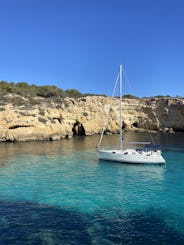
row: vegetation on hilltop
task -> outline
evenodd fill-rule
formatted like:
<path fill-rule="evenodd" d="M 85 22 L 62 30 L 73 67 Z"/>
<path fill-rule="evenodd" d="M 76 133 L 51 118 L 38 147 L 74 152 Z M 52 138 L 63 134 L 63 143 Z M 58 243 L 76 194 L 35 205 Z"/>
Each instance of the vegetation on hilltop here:
<path fill-rule="evenodd" d="M 65 91 L 55 86 L 51 86 L 45 85 L 47 86 L 28 85 L 26 82 L 12 83 L 14 82 L 9 83 L 5 81 L 0 81 L 0 92 L 1 94 L 5 94 L 10 93 L 23 96 L 26 97 L 31 95 L 32 96 L 37 96 L 45 98 L 58 97 L 62 97 L 60 98 L 67 97 L 79 97 L 83 95 L 77 90 L 75 89 L 70 89 Z"/>
<path fill-rule="evenodd" d="M 60 102 L 61 104 L 62 99 L 66 97 L 77 98 L 83 96 L 78 90 L 74 89 L 69 89 L 65 91 L 55 86 L 47 86 L 49 85 L 44 86 L 30 85 L 25 82 L 13 83 L 14 82 L 9 83 L 5 81 L 0 81 L 0 101 L 1 105 L 9 102 L 14 104 L 15 105 L 31 105 L 38 104 L 42 101 L 47 101 Z"/>
<path fill-rule="evenodd" d="M 64 91 L 64 90 L 55 86 L 51 86 L 47 85 L 44 86 L 30 85 L 25 82 L 14 83 L 14 82 L 9 83 L 5 81 L 0 81 L 0 105 L 3 105 L 7 103 L 11 103 L 18 106 L 25 105 L 34 105 L 42 103 L 50 103 L 52 102 L 56 104 L 61 104 L 64 98 L 68 97 L 73 98 L 77 98 L 85 96 L 91 96 L 96 94 L 83 94 L 78 91 L 79 90 L 73 89 L 68 89 Z M 122 96 L 126 98 L 134 99 L 138 97 L 129 94 Z"/>
<path fill-rule="evenodd" d="M 139 98 L 135 96 L 130 94 L 127 94 L 123 96 L 123 98 L 132 99 L 137 99 Z"/>

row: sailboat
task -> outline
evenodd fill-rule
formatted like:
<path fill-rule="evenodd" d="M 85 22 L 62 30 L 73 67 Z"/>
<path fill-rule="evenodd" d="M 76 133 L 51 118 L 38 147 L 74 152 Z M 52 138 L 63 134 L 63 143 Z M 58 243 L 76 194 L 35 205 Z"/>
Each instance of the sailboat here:
<path fill-rule="evenodd" d="M 119 149 L 110 149 L 108 150 L 104 149 L 100 149 L 100 145 L 103 137 L 104 129 L 102 131 L 101 137 L 99 143 L 97 147 L 97 154 L 99 159 L 102 160 L 113 161 L 125 163 L 146 164 L 162 164 L 166 163 L 165 159 L 163 158 L 161 150 L 159 146 L 154 144 L 152 144 L 149 142 L 128 142 L 131 144 L 139 145 L 143 144 L 143 147 L 139 148 L 134 147 L 129 149 L 124 149 L 123 144 L 123 130 L 122 107 L 122 65 L 120 65 L 119 75 L 116 82 L 119 80 L 119 84 L 120 94 L 119 98 L 120 100 L 120 144 Z"/>

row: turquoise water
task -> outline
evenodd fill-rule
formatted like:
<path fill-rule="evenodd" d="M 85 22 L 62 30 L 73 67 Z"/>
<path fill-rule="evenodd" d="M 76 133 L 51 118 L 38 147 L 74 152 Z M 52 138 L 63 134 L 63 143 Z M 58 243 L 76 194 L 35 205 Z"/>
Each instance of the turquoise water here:
<path fill-rule="evenodd" d="M 173 244 L 184 244 L 184 143 L 182 134 L 168 135 L 153 135 L 156 141 L 164 144 L 163 154 L 167 161 L 167 166 L 132 165 L 101 161 L 97 159 L 95 148 L 98 140 L 97 136 L 52 142 L 41 142 L 0 144 L 1 155 L 0 168 L 0 244 Z M 103 145 L 114 145 L 118 140 L 118 136 L 106 136 Z M 132 133 L 128 137 L 133 140 L 141 139 L 141 135 Z"/>

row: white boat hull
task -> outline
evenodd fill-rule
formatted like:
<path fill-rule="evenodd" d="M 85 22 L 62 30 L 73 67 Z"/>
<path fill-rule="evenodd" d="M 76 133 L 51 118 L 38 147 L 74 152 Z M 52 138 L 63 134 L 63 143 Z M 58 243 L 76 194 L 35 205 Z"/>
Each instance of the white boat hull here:
<path fill-rule="evenodd" d="M 134 149 L 128 149 L 124 150 L 97 150 L 97 152 L 99 159 L 104 160 L 120 162 L 128 163 L 132 163 L 138 164 L 136 163 L 143 164 L 161 164 L 165 163 L 165 161 L 161 154 L 161 152 L 160 150 L 154 151 L 138 151 Z"/>

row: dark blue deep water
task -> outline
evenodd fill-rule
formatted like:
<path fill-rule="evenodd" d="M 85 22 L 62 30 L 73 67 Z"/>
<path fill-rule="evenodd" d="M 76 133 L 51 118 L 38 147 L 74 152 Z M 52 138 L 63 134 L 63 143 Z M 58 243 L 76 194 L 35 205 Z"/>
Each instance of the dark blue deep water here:
<path fill-rule="evenodd" d="M 95 148 L 99 137 L 94 136 L 54 142 L 0 143 L 0 244 L 100 244 L 141 244 L 168 244 L 173 245 L 184 244 L 184 134 L 175 134 L 171 135 L 153 134 L 155 141 L 163 145 L 163 155 L 167 161 L 167 166 L 132 165 L 101 161 L 97 159 Z M 105 136 L 104 145 L 113 145 L 118 141 L 118 136 Z M 134 140 L 141 140 L 141 134 L 131 133 L 128 137 Z"/>

